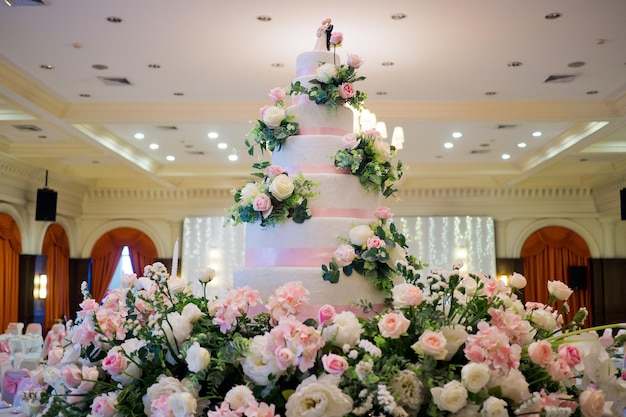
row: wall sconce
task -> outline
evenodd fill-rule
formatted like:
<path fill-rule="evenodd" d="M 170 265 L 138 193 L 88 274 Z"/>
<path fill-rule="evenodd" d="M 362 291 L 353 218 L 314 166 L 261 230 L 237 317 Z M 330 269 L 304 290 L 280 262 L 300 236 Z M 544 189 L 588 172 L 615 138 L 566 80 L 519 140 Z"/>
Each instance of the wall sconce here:
<path fill-rule="evenodd" d="M 509 286 L 509 276 L 505 274 L 501 274 L 503 275 L 500 275 L 499 280 L 505 284 L 507 286 Z"/>
<path fill-rule="evenodd" d="M 46 274 L 41 274 L 35 276 L 33 280 L 34 287 L 33 288 L 33 295 L 34 299 L 46 299 L 47 295 L 47 279 L 48 279 Z"/>
<path fill-rule="evenodd" d="M 392 145 L 397 149 L 402 149 L 405 140 L 403 127 L 397 126 L 393 129 L 391 144 Z"/>

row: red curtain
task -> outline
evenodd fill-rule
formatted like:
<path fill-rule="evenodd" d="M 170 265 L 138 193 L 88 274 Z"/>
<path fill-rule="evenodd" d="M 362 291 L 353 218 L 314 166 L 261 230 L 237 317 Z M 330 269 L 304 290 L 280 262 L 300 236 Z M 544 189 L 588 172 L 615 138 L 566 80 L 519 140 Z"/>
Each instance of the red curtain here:
<path fill-rule="evenodd" d="M 20 231 L 14 219 L 9 215 L 4 213 L 0 213 L 0 301 L 0 333 L 4 333 L 8 323 L 18 321 L 19 274 L 19 255 L 22 251 Z"/>
<path fill-rule="evenodd" d="M 128 246 L 132 265 L 134 270 L 138 276 L 142 276 L 144 266 L 152 264 L 157 256 L 157 251 L 155 246 L 151 239 L 141 231 L 131 228 L 117 228 L 106 233 L 97 240 L 91 253 L 92 263 L 91 286 L 91 293 L 95 300 L 99 301 L 103 298 L 112 278 L 120 259 L 122 250 L 124 246 Z"/>
<path fill-rule="evenodd" d="M 589 266 L 590 252 L 586 242 L 576 233 L 564 227 L 551 226 L 537 230 L 525 242 L 521 253 L 524 263 L 524 272 L 528 282 L 524 292 L 526 301 L 536 301 L 547 303 L 549 296 L 546 282 L 556 280 L 568 283 L 568 266 Z M 592 323 L 591 316 L 591 301 L 590 284 L 588 275 L 586 289 L 582 290 L 575 290 L 567 301 L 571 312 L 565 316 L 566 322 L 571 320 L 580 307 L 584 307 L 590 312 L 585 325 Z"/>
<path fill-rule="evenodd" d="M 63 316 L 70 317 L 69 296 L 69 243 L 67 235 L 61 225 L 57 224 L 52 224 L 48 228 L 44 237 L 42 248 L 42 254 L 47 255 L 46 268 L 46 273 L 48 278 L 47 289 L 47 294 L 45 306 L 45 312 L 44 329 L 50 329 L 57 319 L 63 318 Z"/>

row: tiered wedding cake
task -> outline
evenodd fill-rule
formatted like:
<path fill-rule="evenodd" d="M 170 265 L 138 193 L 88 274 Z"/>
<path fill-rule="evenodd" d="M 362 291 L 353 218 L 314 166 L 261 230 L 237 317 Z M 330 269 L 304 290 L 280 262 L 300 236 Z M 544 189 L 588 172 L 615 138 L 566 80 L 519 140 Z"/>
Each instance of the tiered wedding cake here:
<path fill-rule="evenodd" d="M 330 106 L 317 104 L 302 93 L 292 96 L 292 105 L 285 110 L 299 126 L 297 133 L 287 138 L 281 149 L 272 152 L 271 163 L 280 167 L 292 176 L 298 172 L 319 185 L 314 189 L 320 193 L 308 201 L 312 217 L 300 224 L 290 221 L 270 227 L 262 227 L 257 224 L 248 224 L 246 231 L 246 267 L 236 273 L 234 283 L 235 287 L 247 285 L 260 291 L 261 296 L 265 299 L 279 286 L 292 281 L 300 281 L 310 292 L 310 303 L 315 305 L 332 304 L 338 309 L 344 309 L 351 303 L 363 297 L 376 305 L 384 300 L 384 294 L 362 275 L 355 273 L 348 277 L 342 277 L 336 285 L 322 280 L 322 264 L 328 264 L 340 243 L 339 236 L 347 237 L 353 226 L 370 224 L 374 219 L 374 213 L 380 204 L 380 193 L 367 192 L 360 183 L 358 177 L 335 167 L 334 158 L 337 151 L 344 148 L 344 135 L 354 131 L 354 112 L 346 106 Z M 294 81 L 305 87 L 312 87 L 311 82 L 321 64 L 331 63 L 339 67 L 339 58 L 334 51 L 328 51 L 322 40 L 313 51 L 302 53 L 297 58 L 297 76 Z"/>

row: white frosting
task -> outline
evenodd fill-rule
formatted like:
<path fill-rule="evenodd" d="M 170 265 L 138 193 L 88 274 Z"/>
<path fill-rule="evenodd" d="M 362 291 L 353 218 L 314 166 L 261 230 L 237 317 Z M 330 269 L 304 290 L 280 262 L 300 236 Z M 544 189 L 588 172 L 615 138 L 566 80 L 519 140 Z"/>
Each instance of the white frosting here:
<path fill-rule="evenodd" d="M 341 147 L 341 138 L 338 136 L 324 135 L 300 135 L 289 137 L 279 152 L 273 152 L 271 158 L 273 164 L 283 167 L 294 166 L 314 166 L 332 168 L 334 167 L 334 156 Z"/>
<path fill-rule="evenodd" d="M 304 103 L 290 106 L 287 110 L 287 114 L 291 114 L 295 116 L 293 120 L 299 124 L 300 129 L 315 128 L 326 128 L 335 129 L 343 131 L 340 135 L 354 131 L 354 113 L 348 107 L 339 107 L 335 109 L 331 109 L 326 106 L 322 106 L 311 103 Z M 338 134 L 336 133 L 328 133 L 331 134 Z"/>
<path fill-rule="evenodd" d="M 335 63 L 338 67 L 340 64 L 340 57 L 331 51 L 308 51 L 298 55 L 296 59 L 296 67 L 299 75 L 310 75 L 314 74 L 317 67 L 324 63 Z"/>
<path fill-rule="evenodd" d="M 319 191 L 319 195 L 310 200 L 308 206 L 313 209 L 316 208 L 325 208 L 354 209 L 367 211 L 369 219 L 374 219 L 374 213 L 380 204 L 380 198 L 379 194 L 372 194 L 367 192 L 361 185 L 357 177 L 349 174 L 305 174 L 306 178 L 319 183 L 319 186 L 314 190 Z"/>

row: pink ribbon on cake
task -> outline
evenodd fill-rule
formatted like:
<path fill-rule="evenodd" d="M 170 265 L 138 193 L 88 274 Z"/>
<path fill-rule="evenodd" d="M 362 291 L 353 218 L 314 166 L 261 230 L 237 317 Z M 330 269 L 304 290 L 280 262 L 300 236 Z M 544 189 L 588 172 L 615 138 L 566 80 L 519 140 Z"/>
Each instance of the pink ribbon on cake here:
<path fill-rule="evenodd" d="M 340 217 L 344 218 L 344 217 L 364 219 L 372 219 L 372 211 L 363 209 L 337 208 L 311 208 L 312 216 L 317 217 L 323 218 Z"/>
<path fill-rule="evenodd" d="M 246 251 L 246 267 L 321 267 L 321 264 L 329 262 L 337 248 L 248 248 Z"/>
<path fill-rule="evenodd" d="M 349 174 L 352 172 L 348 169 L 341 169 L 337 168 L 332 165 L 296 165 L 292 166 L 283 166 L 283 170 L 291 174 L 300 172 L 304 173 L 315 174 Z"/>
<path fill-rule="evenodd" d="M 296 72 L 296 76 L 298 77 L 302 76 L 311 75 L 315 74 L 319 66 L 309 66 L 311 67 L 306 67 L 298 68 Z"/>
<path fill-rule="evenodd" d="M 298 135 L 329 135 L 342 136 L 350 132 L 344 129 L 328 127 L 300 127 L 297 132 Z"/>

